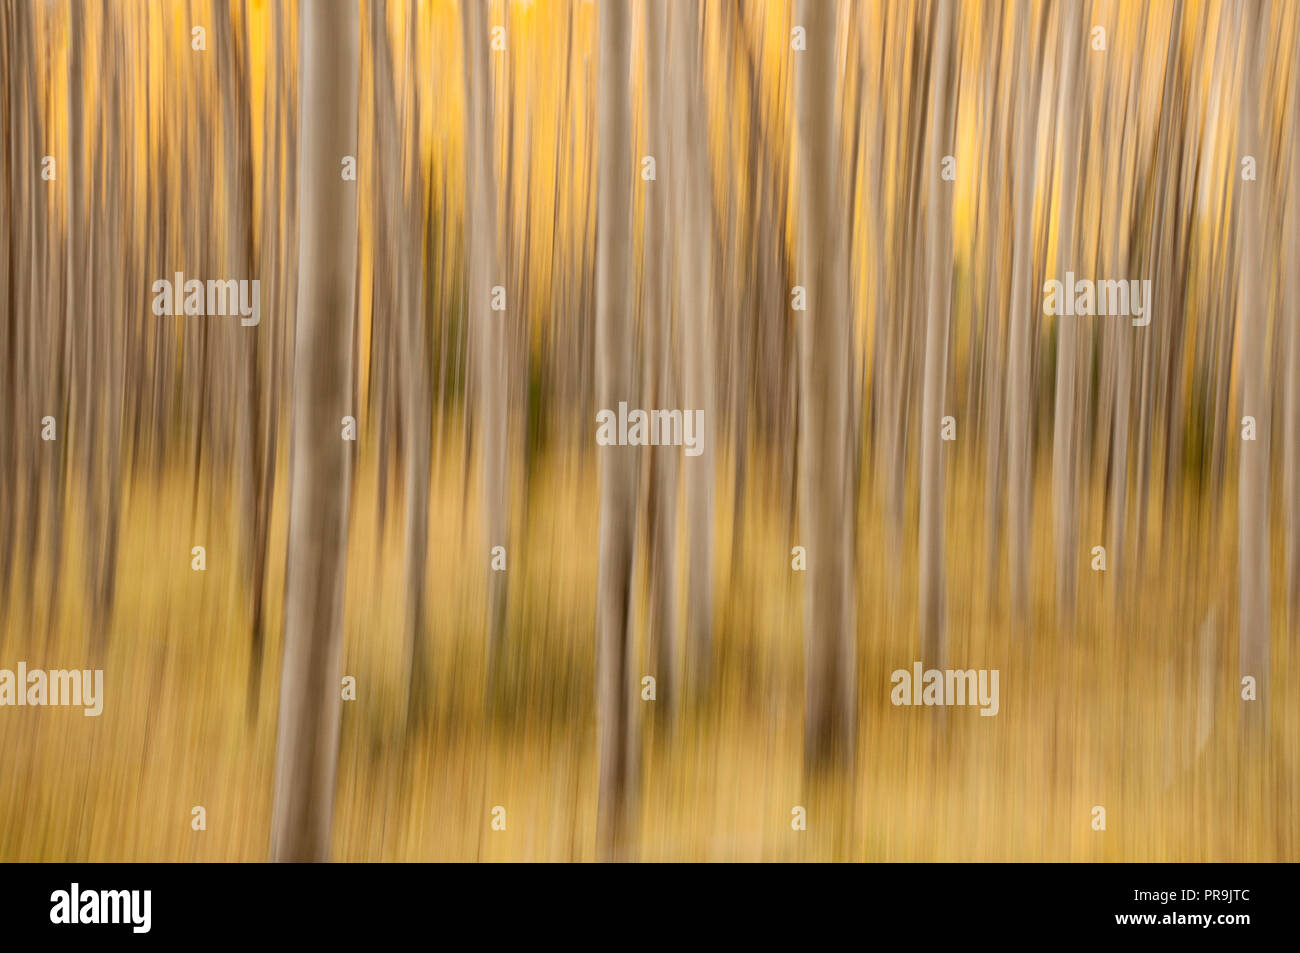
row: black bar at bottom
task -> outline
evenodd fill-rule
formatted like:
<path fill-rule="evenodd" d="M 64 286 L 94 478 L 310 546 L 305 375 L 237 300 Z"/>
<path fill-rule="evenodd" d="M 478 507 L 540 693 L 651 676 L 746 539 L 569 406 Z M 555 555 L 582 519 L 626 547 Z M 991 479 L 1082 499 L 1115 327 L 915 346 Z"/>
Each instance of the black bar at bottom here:
<path fill-rule="evenodd" d="M 1154 941 L 1231 943 L 1277 931 L 1291 933 L 1290 865 L 1244 864 L 1038 864 L 674 865 L 546 865 L 378 864 L 285 865 L 255 864 L 10 864 L 0 866 L 0 921 L 6 941 L 24 937 L 49 941 L 136 943 L 262 939 L 328 943 L 422 936 L 435 942 L 498 942 L 515 937 L 536 942 L 587 938 L 596 945 L 713 940 L 731 943 L 748 935 L 769 944 L 786 932 L 806 944 L 844 935 L 868 943 L 903 931 L 919 944 L 1102 935 Z"/>

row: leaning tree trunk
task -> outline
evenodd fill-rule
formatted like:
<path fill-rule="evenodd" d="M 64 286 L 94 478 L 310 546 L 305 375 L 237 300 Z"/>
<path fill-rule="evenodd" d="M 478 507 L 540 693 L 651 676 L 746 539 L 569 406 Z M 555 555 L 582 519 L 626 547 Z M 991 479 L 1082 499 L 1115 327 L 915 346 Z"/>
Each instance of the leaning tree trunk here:
<path fill-rule="evenodd" d="M 350 472 L 348 443 L 341 438 L 340 419 L 349 411 L 357 226 L 356 184 L 341 179 L 341 158 L 356 153 L 358 104 L 359 30 L 355 5 L 347 0 L 318 0 L 300 8 L 301 128 L 299 291 L 293 379 L 289 530 L 285 620 L 271 853 L 275 861 L 324 860 L 328 858 L 340 729 L 342 634 Z"/>
<path fill-rule="evenodd" d="M 636 448 L 609 445 L 600 449 L 600 514 L 597 607 L 597 705 L 599 752 L 598 850 L 604 859 L 622 858 L 629 849 L 635 790 L 631 668 L 630 599 L 636 496 Z M 630 115 L 630 4 L 625 0 L 608 0 L 599 9 L 599 34 L 597 244 L 596 368 L 599 408 L 614 408 L 625 399 L 633 380 L 633 330 L 631 325 L 632 233 L 632 127 Z"/>
<path fill-rule="evenodd" d="M 848 411 L 852 333 L 848 291 L 846 205 L 840 190 L 839 138 L 836 134 L 836 5 L 818 0 L 802 0 L 795 20 L 805 28 L 809 49 L 797 55 L 796 74 L 802 222 L 801 243 L 809 310 L 795 313 L 801 341 L 799 498 L 807 555 L 805 598 L 805 766 L 811 770 L 835 764 L 847 770 L 853 763 L 856 728 L 856 676 L 854 580 L 850 530 L 856 509 L 847 492 Z"/>

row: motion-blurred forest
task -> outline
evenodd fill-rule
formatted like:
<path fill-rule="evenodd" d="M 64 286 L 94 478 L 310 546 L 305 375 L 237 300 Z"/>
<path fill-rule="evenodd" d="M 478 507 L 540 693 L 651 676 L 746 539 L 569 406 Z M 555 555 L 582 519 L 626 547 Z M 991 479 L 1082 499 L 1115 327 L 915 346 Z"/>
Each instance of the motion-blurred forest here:
<path fill-rule="evenodd" d="M 1 0 L 0 667 L 103 668 L 104 710 L 0 708 L 0 860 L 263 860 L 301 856 L 365 860 L 1300 860 L 1300 3 L 1247 0 L 333 0 Z M 891 705 L 890 672 L 924 666 L 1001 671 L 1000 712 Z M 596 414 L 619 404 L 704 410 L 703 449 L 597 446 Z M 1044 314 L 1044 284 L 1066 276 L 1150 280 L 1149 320 Z M 230 316 L 155 314 L 154 282 L 184 278 L 260 281 L 260 324 Z M 345 579 L 332 627 L 331 579 Z"/>

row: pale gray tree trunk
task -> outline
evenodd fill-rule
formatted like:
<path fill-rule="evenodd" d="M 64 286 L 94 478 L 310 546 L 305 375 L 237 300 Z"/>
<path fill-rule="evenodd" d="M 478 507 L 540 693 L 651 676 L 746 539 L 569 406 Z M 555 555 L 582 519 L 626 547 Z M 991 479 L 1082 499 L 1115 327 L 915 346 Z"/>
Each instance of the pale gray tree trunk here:
<path fill-rule="evenodd" d="M 851 527 L 856 509 L 847 492 L 848 417 L 852 340 L 847 261 L 847 204 L 842 193 L 837 129 L 836 6 L 819 0 L 800 0 L 794 21 L 805 28 L 808 50 L 794 54 L 802 219 L 800 246 L 809 310 L 792 313 L 800 334 L 800 518 L 807 554 L 804 619 L 805 667 L 805 766 L 810 770 L 835 765 L 847 771 L 854 761 L 856 735 L 856 628 Z"/>
<path fill-rule="evenodd" d="M 631 849 L 635 804 L 635 777 L 632 706 L 634 688 L 631 667 L 631 581 L 634 540 L 638 449 L 631 447 L 598 447 L 600 470 L 600 513 L 597 606 L 597 707 L 599 750 L 598 852 L 603 859 L 623 859 Z M 615 409 L 628 395 L 633 379 L 632 276 L 632 192 L 633 170 L 630 77 L 631 4 L 626 0 L 610 0 L 599 7 L 598 155 L 596 283 L 596 343 L 597 407 Z"/>
<path fill-rule="evenodd" d="M 56 354 L 59 365 L 58 410 L 56 414 L 60 436 L 54 443 L 54 477 L 51 491 L 49 605 L 59 606 L 62 579 L 64 575 L 63 558 L 69 464 L 72 457 L 73 433 L 85 426 L 86 415 L 80 412 L 75 356 L 76 343 L 70 317 L 73 312 L 84 313 L 83 296 L 86 285 L 86 176 L 84 120 L 84 86 L 83 41 L 85 10 L 82 4 L 74 3 L 69 8 L 67 133 L 69 177 L 67 207 L 67 233 L 64 240 L 63 306 L 59 311 L 59 334 Z M 51 611 L 48 616 L 47 645 L 52 638 L 58 621 L 58 612 Z M 70 419 L 74 414 L 80 423 L 74 425 Z"/>
<path fill-rule="evenodd" d="M 1006 220 L 1003 189 L 1007 184 L 1004 164 L 1009 161 L 1004 81 L 1006 57 L 1002 55 L 1002 27 L 1007 11 L 1001 0 L 990 0 L 986 6 L 995 25 L 988 55 L 993 62 L 987 68 L 984 93 L 989 131 L 981 171 L 981 181 L 988 192 L 986 207 L 988 238 L 982 260 L 986 290 L 984 300 L 984 365 L 981 376 L 979 418 L 984 428 L 985 454 L 985 519 L 990 595 L 996 592 L 999 558 L 1004 519 L 1003 438 L 1004 424 L 1001 398 L 1005 353 L 1004 327 L 1006 275 L 999 266 L 1005 249 Z"/>
<path fill-rule="evenodd" d="M 1266 180 L 1242 181 L 1238 170 L 1237 182 L 1240 210 L 1237 239 L 1239 253 L 1238 284 L 1238 336 L 1241 350 L 1242 386 L 1241 415 L 1255 417 L 1257 440 L 1240 442 L 1240 467 L 1238 488 L 1239 560 L 1239 677 L 1252 676 L 1257 682 L 1257 701 L 1244 703 L 1245 720 L 1253 735 L 1267 724 L 1270 637 L 1269 492 L 1270 399 L 1266 370 L 1268 317 L 1260 292 L 1265 272 L 1260 263 L 1261 189 L 1267 188 Z M 1260 14 L 1257 4 L 1244 2 L 1239 11 L 1244 76 L 1239 109 L 1239 156 L 1254 156 L 1262 170 L 1268 160 L 1259 151 L 1259 47 Z"/>
<path fill-rule="evenodd" d="M 357 231 L 356 184 L 341 180 L 341 157 L 356 154 L 358 108 L 359 26 L 356 6 L 347 0 L 319 0 L 300 8 L 301 131 L 299 284 L 292 397 L 289 540 L 285 604 L 285 636 L 277 746 L 271 856 L 276 862 L 328 859 L 340 730 L 340 687 L 350 471 L 349 444 L 341 439 L 340 422 L 350 400 Z"/>
<path fill-rule="evenodd" d="M 466 290 L 477 394 L 476 438 L 480 443 L 485 545 L 508 547 L 508 487 L 506 479 L 507 406 L 506 326 L 520 321 L 522 302 L 507 301 L 507 312 L 491 311 L 491 287 L 507 282 L 498 279 L 496 167 L 494 112 L 490 81 L 487 0 L 463 0 L 462 17 L 465 70 L 467 145 L 466 150 L 467 222 L 469 257 L 469 280 Z M 488 604 L 490 693 L 494 693 L 501 652 L 504 646 L 507 572 L 488 571 Z M 483 565 L 489 565 L 489 553 L 483 553 Z"/>
<path fill-rule="evenodd" d="M 668 158 L 668 106 L 666 100 L 665 55 L 668 3 L 664 0 L 650 0 L 642 4 L 645 18 L 646 95 L 649 118 L 648 153 L 656 157 L 657 181 L 642 184 L 645 189 L 644 293 L 646 338 L 645 373 L 648 408 L 676 408 L 674 385 L 675 353 L 672 334 L 672 283 L 667 241 L 671 191 L 678 180 L 674 168 L 664 167 L 665 176 L 659 176 L 658 163 Z M 678 454 L 671 449 L 650 452 L 649 466 L 649 497 L 647 522 L 649 533 L 649 611 L 646 657 L 657 682 L 655 710 L 674 714 L 679 701 L 676 649 L 678 638 L 677 586 Z"/>
<path fill-rule="evenodd" d="M 1021 0 L 1017 12 L 1017 78 L 1016 163 L 1013 171 L 1014 239 L 1011 294 L 1006 413 L 1009 534 L 1007 545 L 1011 608 L 1014 618 L 1023 622 L 1029 610 L 1030 523 L 1033 483 L 1030 375 L 1036 295 L 1033 288 L 1033 214 L 1036 185 L 1036 143 L 1038 119 L 1037 85 L 1031 78 L 1035 63 L 1033 34 L 1030 19 L 1032 8 L 1028 0 Z"/>
<path fill-rule="evenodd" d="M 714 490 L 717 444 L 713 343 L 712 191 L 707 134 L 706 90 L 702 76 L 697 0 L 681 0 L 670 5 L 672 44 L 670 75 L 676 80 L 673 113 L 677 120 L 673 165 L 668 178 L 676 205 L 675 225 L 679 238 L 676 259 L 680 269 L 678 313 L 681 323 L 685 410 L 703 410 L 703 432 L 698 436 L 704 452 L 684 462 L 688 564 L 686 603 L 686 677 L 692 696 L 698 701 L 708 680 L 712 654 L 714 507 Z"/>
<path fill-rule="evenodd" d="M 935 32 L 932 48 L 927 173 L 929 199 L 927 203 L 927 303 L 921 431 L 921 466 L 919 563 L 921 658 L 925 665 L 943 668 L 946 660 L 943 461 L 941 449 L 941 422 L 944 412 L 952 258 L 952 185 L 940 179 L 940 164 L 950 142 L 948 73 L 951 48 L 951 3 L 937 2 Z"/>

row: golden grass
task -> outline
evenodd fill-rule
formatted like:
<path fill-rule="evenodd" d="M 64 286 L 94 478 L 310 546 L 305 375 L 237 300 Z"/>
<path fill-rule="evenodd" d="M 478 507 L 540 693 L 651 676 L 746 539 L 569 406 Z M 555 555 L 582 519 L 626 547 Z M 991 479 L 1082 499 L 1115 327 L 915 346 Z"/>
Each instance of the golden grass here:
<path fill-rule="evenodd" d="M 1001 712 L 989 719 L 970 709 L 893 708 L 888 675 L 917 657 L 914 533 L 902 554 L 889 552 L 869 479 L 864 485 L 858 567 L 860 746 L 853 778 L 806 782 L 802 770 L 802 593 L 783 523 L 760 486 L 752 490 L 741 571 L 731 579 L 730 497 L 719 487 L 715 683 L 705 703 L 645 745 L 638 856 L 646 860 L 1300 860 L 1295 796 L 1300 735 L 1296 655 L 1280 599 L 1274 607 L 1272 725 L 1262 751 L 1243 748 L 1238 721 L 1235 628 L 1235 532 L 1230 511 L 1211 539 L 1206 505 L 1189 501 L 1163 526 L 1155 517 L 1131 612 L 1115 609 L 1115 575 L 1088 571 L 1089 529 L 1100 524 L 1099 503 L 1083 511 L 1079 622 L 1073 637 L 1054 631 L 1047 476 L 1040 473 L 1035 510 L 1033 632 L 1010 625 L 1002 591 L 990 601 L 981 485 L 959 458 L 950 471 L 947 538 L 951 666 L 1001 669 Z M 510 640 L 503 672 L 503 709 L 490 718 L 485 707 L 484 573 L 472 491 L 463 510 L 460 462 L 443 465 L 434 482 L 430 536 L 431 692 L 424 723 L 407 724 L 400 493 L 390 495 L 388 530 L 376 533 L 374 473 L 366 469 L 355 487 L 348 576 L 345 672 L 358 678 L 358 699 L 345 704 L 332 856 L 340 860 L 593 860 L 597 803 L 593 646 L 597 522 L 595 470 L 571 461 L 543 463 L 534 474 L 523 538 L 509 555 Z M 272 545 L 267 656 L 257 719 L 247 717 L 248 602 L 237 550 L 233 504 L 222 504 L 190 531 L 191 482 L 178 473 L 159 487 L 136 485 L 125 504 L 117 604 L 106 657 L 104 714 L 90 719 L 74 709 L 6 708 L 0 716 L 0 860 L 261 860 L 267 857 L 278 690 L 285 512 L 281 478 Z M 16 591 L 6 617 L 0 667 L 90 667 L 79 569 L 66 570 L 52 627 L 43 566 L 34 593 Z M 1210 734 L 1197 752 L 1198 631 L 1215 610 Z M 207 545 L 208 571 L 190 570 L 190 546 Z M 791 830 L 792 806 L 808 807 L 809 830 Z M 1107 831 L 1091 830 L 1092 805 L 1107 808 Z M 194 805 L 207 808 L 207 830 L 190 829 Z M 507 809 L 507 830 L 490 830 L 490 810 Z M 69 568 L 82 564 L 75 538 L 65 552 Z"/>

